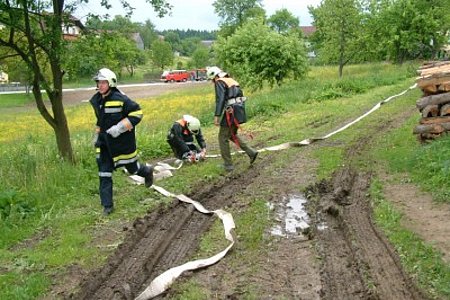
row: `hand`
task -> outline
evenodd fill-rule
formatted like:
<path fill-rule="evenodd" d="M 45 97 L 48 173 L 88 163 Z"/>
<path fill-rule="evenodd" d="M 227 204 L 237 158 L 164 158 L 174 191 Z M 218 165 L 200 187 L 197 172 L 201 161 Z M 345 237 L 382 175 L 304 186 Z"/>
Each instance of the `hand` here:
<path fill-rule="evenodd" d="M 99 135 L 99 133 L 95 132 L 93 137 L 92 139 L 92 143 L 93 147 L 96 147 L 98 141 Z"/>
<path fill-rule="evenodd" d="M 204 148 L 204 150 L 203 148 L 199 154 L 201 160 L 204 160 L 206 157 L 206 148 Z"/>
<path fill-rule="evenodd" d="M 93 147 L 97 147 L 98 139 L 99 139 L 100 127 L 96 126 L 94 134 L 92 139 L 92 143 Z"/>
<path fill-rule="evenodd" d="M 219 126 L 219 118 L 220 117 L 216 116 L 214 118 L 214 124 L 215 126 Z"/>

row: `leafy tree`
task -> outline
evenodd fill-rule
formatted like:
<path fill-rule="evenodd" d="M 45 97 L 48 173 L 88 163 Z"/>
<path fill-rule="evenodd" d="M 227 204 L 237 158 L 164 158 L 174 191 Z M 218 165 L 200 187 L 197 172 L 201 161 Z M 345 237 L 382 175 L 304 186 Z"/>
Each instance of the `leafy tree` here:
<path fill-rule="evenodd" d="M 164 40 L 171 45 L 172 49 L 175 51 L 182 52 L 181 41 L 179 36 L 177 32 L 173 31 L 168 31 L 164 37 Z"/>
<path fill-rule="evenodd" d="M 286 9 L 282 9 L 278 10 L 271 16 L 267 19 L 267 22 L 270 27 L 279 33 L 284 33 L 289 32 L 289 31 L 299 27 L 300 23 L 299 19 Z"/>
<path fill-rule="evenodd" d="M 191 56 L 194 51 L 201 45 L 201 40 L 197 37 L 190 37 L 192 38 L 188 38 L 181 40 L 181 54 L 187 56 Z"/>
<path fill-rule="evenodd" d="M 151 52 L 153 53 L 151 55 L 153 63 L 161 68 L 163 71 L 165 67 L 172 64 L 173 62 L 174 57 L 171 45 L 170 44 L 166 42 L 161 40 L 158 40 L 153 43 Z"/>
<path fill-rule="evenodd" d="M 344 66 L 353 60 L 357 59 L 361 53 L 365 51 L 364 43 L 362 37 L 362 16 L 360 6 L 358 0 L 323 0 L 318 8 L 309 7 L 309 10 L 314 19 L 313 23 L 316 27 L 315 37 L 312 41 L 317 44 L 315 46 L 321 60 L 328 63 L 337 63 L 339 66 L 339 76 L 342 77 Z"/>
<path fill-rule="evenodd" d="M 201 40 L 215 40 L 216 38 L 216 32 L 214 31 L 200 30 L 187 29 L 189 30 L 172 29 L 170 30 L 164 30 L 160 32 L 161 35 L 166 36 L 168 32 L 174 32 L 179 36 L 180 40 L 183 40 L 189 38 L 198 38 Z"/>
<path fill-rule="evenodd" d="M 137 48 L 133 43 L 121 35 L 113 34 L 105 32 L 96 33 L 84 35 L 82 38 L 72 42 L 67 46 L 67 50 L 64 54 L 64 61 L 63 65 L 70 79 L 82 78 L 84 77 L 91 76 L 100 68 L 106 66 L 113 70 L 120 70 L 123 65 L 119 60 L 120 52 L 125 50 L 126 52 L 130 48 Z"/>
<path fill-rule="evenodd" d="M 30 87 L 30 83 L 32 79 L 30 73 L 26 64 L 19 57 L 15 56 L 8 59 L 0 60 L 1 65 L 1 69 L 7 73 L 8 73 L 10 82 L 19 82 L 25 86 L 27 95 L 30 92 L 29 87 Z M 0 50 L 0 51 L 0 57 L 3 57 L 7 56 L 6 52 L 2 51 L 1 50 L 9 50 L 4 48 Z"/>
<path fill-rule="evenodd" d="M 300 78 L 306 74 L 307 70 L 307 58 L 304 43 L 298 39 L 298 35 L 281 35 L 271 29 L 260 20 L 254 20 L 246 23 L 241 27 L 237 29 L 233 35 L 227 38 L 220 37 L 213 47 L 218 62 L 224 69 L 231 73 L 243 83 L 253 89 L 260 89 L 266 81 L 271 86 L 275 84 L 279 85 L 288 78 Z"/>
<path fill-rule="evenodd" d="M 134 72 L 136 67 L 145 63 L 146 59 L 145 54 L 143 50 L 138 49 L 135 43 L 129 39 L 122 36 L 117 36 L 114 40 L 116 46 L 114 49 L 115 56 L 113 53 L 115 60 L 118 64 L 118 68 L 119 72 L 117 73 L 121 74 L 121 70 L 125 68 L 128 72 L 130 76 L 134 76 Z"/>
<path fill-rule="evenodd" d="M 150 49 L 153 42 L 158 39 L 158 35 L 155 29 L 155 25 L 149 20 L 146 20 L 145 24 L 144 25 L 140 25 L 138 31 L 141 35 L 142 38 L 144 42 L 144 48 L 146 49 Z"/>
<path fill-rule="evenodd" d="M 201 45 L 197 47 L 195 51 L 193 52 L 191 61 L 189 63 L 189 67 L 194 68 L 204 68 L 209 65 L 210 55 L 209 56 L 209 51 L 207 47 Z"/>
<path fill-rule="evenodd" d="M 43 1 L 37 0 L 23 0 L 19 1 L 9 0 L 1 0 L 0 5 L 0 23 L 5 26 L 0 35 L 0 46 L 8 48 L 25 62 L 32 75 L 32 90 L 38 110 L 47 123 L 51 126 L 55 134 L 58 149 L 62 157 L 71 162 L 75 161 L 70 138 L 70 134 L 66 116 L 64 111 L 62 89 L 64 72 L 62 68 L 62 58 L 64 50 L 63 26 L 72 22 L 70 15 L 76 7 L 76 2 L 66 5 L 64 0 Z M 161 15 L 165 14 L 170 7 L 165 0 L 147 0 Z M 45 90 L 50 101 L 51 111 L 44 102 L 41 89 Z M 107 0 L 102 0 L 102 5 L 109 5 Z"/>
<path fill-rule="evenodd" d="M 381 55 L 394 61 L 401 64 L 405 60 L 419 58 L 432 58 L 442 45 L 446 43 L 445 34 L 450 28 L 450 2 L 443 0 L 403 0 L 391 1 L 383 0 L 370 5 L 369 9 L 371 12 L 368 23 L 372 33 L 376 38 L 372 45 L 378 49 Z"/>
<path fill-rule="evenodd" d="M 213 3 L 214 10 L 217 15 L 221 18 L 221 26 L 220 35 L 225 37 L 233 34 L 236 29 L 243 24 L 248 20 L 254 19 L 265 18 L 265 12 L 261 5 L 262 0 L 215 0 Z"/>
<path fill-rule="evenodd" d="M 102 20 L 97 16 L 92 17 L 86 22 L 86 26 L 92 29 L 99 30 L 107 31 L 116 32 L 129 36 L 133 33 L 138 32 L 139 27 L 139 23 L 133 23 L 129 17 L 125 17 L 117 15 L 111 20 Z"/>

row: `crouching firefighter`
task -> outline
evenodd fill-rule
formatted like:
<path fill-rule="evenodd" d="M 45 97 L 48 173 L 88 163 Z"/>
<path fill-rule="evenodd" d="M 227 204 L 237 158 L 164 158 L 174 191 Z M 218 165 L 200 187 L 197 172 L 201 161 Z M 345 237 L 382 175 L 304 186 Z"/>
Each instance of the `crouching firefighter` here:
<path fill-rule="evenodd" d="M 238 134 L 238 130 L 241 124 L 245 123 L 247 120 L 245 108 L 245 98 L 241 89 L 239 83 L 219 68 L 215 66 L 207 69 L 207 76 L 214 83 L 215 91 L 215 102 L 214 125 L 219 126 L 219 131 L 218 138 L 221 155 L 224 162 L 224 167 L 226 171 L 232 171 L 234 168 L 231 155 L 229 141 L 232 141 L 248 155 L 251 164 L 257 159 L 258 152 L 247 144 Z"/>
<path fill-rule="evenodd" d="M 114 170 L 119 167 L 125 167 L 130 174 L 136 174 L 145 178 L 145 186 L 150 187 L 153 183 L 153 167 L 138 163 L 135 133 L 135 126 L 141 121 L 143 114 L 139 105 L 121 92 L 117 87 L 117 79 L 115 73 L 106 68 L 99 70 L 97 74 L 94 78 L 97 86 L 97 92 L 90 100 L 96 116 L 96 132 L 94 140 L 94 145 L 96 148 L 96 154 L 100 180 L 99 189 L 101 204 L 104 207 L 103 214 L 108 216 L 114 209 L 113 196 L 113 184 L 112 175 Z"/>
<path fill-rule="evenodd" d="M 200 128 L 200 121 L 195 117 L 188 115 L 183 115 L 182 119 L 175 121 L 169 131 L 167 137 L 167 141 L 176 157 L 187 162 L 194 163 L 200 160 L 204 160 L 206 153 L 206 144 Z M 199 146 L 195 145 L 194 140 L 194 136 Z"/>

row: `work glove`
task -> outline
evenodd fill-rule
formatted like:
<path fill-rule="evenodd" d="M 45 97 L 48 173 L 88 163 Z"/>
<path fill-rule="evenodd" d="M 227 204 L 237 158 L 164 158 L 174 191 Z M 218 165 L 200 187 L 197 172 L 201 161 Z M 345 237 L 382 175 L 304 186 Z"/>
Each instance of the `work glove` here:
<path fill-rule="evenodd" d="M 107 130 L 105 131 L 109 134 L 114 138 L 116 138 L 121 134 L 127 131 L 130 131 L 133 127 L 133 126 L 129 120 L 128 118 L 123 118 L 118 124 L 114 125 Z"/>
<path fill-rule="evenodd" d="M 92 143 L 93 147 L 97 147 L 98 139 L 99 137 L 100 127 L 96 126 L 94 134 L 92 139 Z"/>

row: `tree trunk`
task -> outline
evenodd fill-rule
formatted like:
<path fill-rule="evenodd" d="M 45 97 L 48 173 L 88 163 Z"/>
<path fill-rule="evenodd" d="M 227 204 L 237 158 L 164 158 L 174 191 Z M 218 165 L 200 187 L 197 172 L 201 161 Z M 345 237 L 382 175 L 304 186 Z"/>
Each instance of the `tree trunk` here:
<path fill-rule="evenodd" d="M 439 124 L 424 124 L 418 125 L 414 128 L 413 133 L 416 134 L 430 133 L 433 134 L 439 134 L 445 131 L 449 131 L 450 129 L 450 123 L 441 123 Z"/>
<path fill-rule="evenodd" d="M 75 163 L 70 137 L 70 132 L 68 126 L 67 119 L 64 110 L 62 100 L 62 81 L 58 83 L 60 87 L 55 89 L 55 92 L 48 94 L 52 107 L 53 117 L 48 111 L 43 101 L 42 94 L 40 90 L 39 80 L 35 79 L 33 83 L 33 92 L 38 110 L 45 120 L 51 126 L 55 133 L 56 143 L 60 154 L 62 158 L 72 163 Z M 38 70 L 34 71 L 38 73 Z"/>
<path fill-rule="evenodd" d="M 416 101 L 416 106 L 421 112 L 426 106 L 431 105 L 440 105 L 450 103 L 450 93 L 444 93 L 442 94 L 432 95 L 420 98 L 420 99 Z"/>
<path fill-rule="evenodd" d="M 422 124 L 428 124 L 445 123 L 450 123 L 450 116 L 447 116 L 443 117 L 437 117 L 423 118 L 419 121 L 421 125 Z"/>
<path fill-rule="evenodd" d="M 68 126 L 67 120 L 63 110 L 55 115 L 55 121 L 59 124 L 54 130 L 57 144 L 59 152 L 64 159 L 74 164 L 75 160 L 73 153 L 70 137 L 70 132 Z"/>
<path fill-rule="evenodd" d="M 60 92 L 53 95 L 54 99 L 51 100 L 52 104 L 52 108 L 54 116 L 54 120 L 56 125 L 57 126 L 53 127 L 59 152 L 64 159 L 74 164 L 75 160 L 73 153 L 70 136 L 70 132 L 62 101 L 62 93 Z"/>
<path fill-rule="evenodd" d="M 450 104 L 446 104 L 442 106 L 440 110 L 440 116 L 446 116 L 450 115 Z"/>
<path fill-rule="evenodd" d="M 422 117 L 425 118 L 431 117 L 435 117 L 439 116 L 439 106 L 434 104 L 435 105 L 427 105 L 422 111 Z"/>

